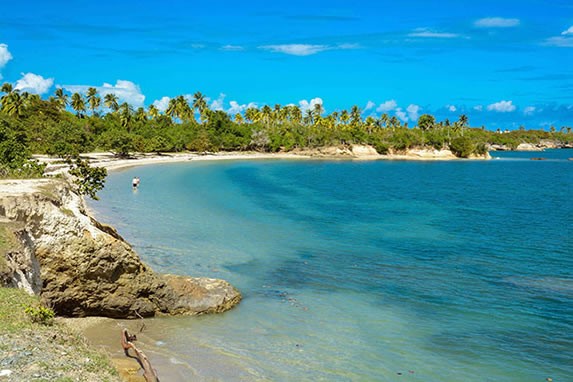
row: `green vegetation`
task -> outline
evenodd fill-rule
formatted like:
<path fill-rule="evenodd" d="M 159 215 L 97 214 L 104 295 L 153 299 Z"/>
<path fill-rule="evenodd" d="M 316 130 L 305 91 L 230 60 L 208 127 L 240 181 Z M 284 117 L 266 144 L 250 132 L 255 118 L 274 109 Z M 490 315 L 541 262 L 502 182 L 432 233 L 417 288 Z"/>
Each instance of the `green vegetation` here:
<path fill-rule="evenodd" d="M 10 368 L 24 380 L 66 381 L 70 380 L 92 380 L 113 381 L 117 380 L 117 372 L 112 365 L 108 355 L 101 350 L 93 349 L 82 336 L 66 324 L 55 320 L 51 309 L 41 306 L 37 297 L 29 295 L 22 290 L 13 288 L 0 288 L 0 353 L 0 357 L 10 357 L 16 352 L 20 352 L 21 357 L 16 357 L 14 363 L 10 364 Z M 47 377 L 43 379 L 36 375 L 42 375 Z"/>
<path fill-rule="evenodd" d="M 24 311 L 27 315 L 32 321 L 32 322 L 48 326 L 50 326 L 53 324 L 55 313 L 52 308 L 41 306 L 27 306 Z"/>
<path fill-rule="evenodd" d="M 11 288 L 4 288 L 0 287 L 0 333 L 12 333 L 24 329 L 31 329 L 36 325 L 30 320 L 25 312 L 25 306 L 37 306 L 39 303 L 37 298 L 29 295 L 23 290 Z"/>
<path fill-rule="evenodd" d="M 272 152 L 356 144 L 370 144 L 383 154 L 412 148 L 431 147 L 438 149 L 451 149 L 457 156 L 464 157 L 482 153 L 489 144 L 498 144 L 514 148 L 521 143 L 538 143 L 543 139 L 566 143 L 573 142 L 571 127 L 553 128 L 549 131 L 522 129 L 505 133 L 470 127 L 467 116 L 462 114 L 456 121 L 437 121 L 433 115 L 422 114 L 414 127 L 402 123 L 396 116 L 383 115 L 365 117 L 358 106 L 326 114 L 320 103 L 304 112 L 296 105 L 252 107 L 232 116 L 220 110 L 211 110 L 203 94 L 196 92 L 191 99 L 180 95 L 171 99 L 166 110 L 162 112 L 152 105 L 145 109 L 141 107 L 136 109 L 126 103 L 121 103 L 115 94 L 99 95 L 95 88 L 89 88 L 86 94 L 75 93 L 69 94 L 59 87 L 48 99 L 14 90 L 10 84 L 4 84 L 0 89 L 0 177 L 24 177 L 39 176 L 44 168 L 29 160 L 32 153 L 58 156 L 73 163 L 80 182 L 86 181 L 86 187 L 78 185 L 80 191 L 92 197 L 103 184 L 104 174 L 87 170 L 84 164 L 76 160 L 80 153 L 95 151 L 111 151 L 119 157 L 129 157 L 131 153 L 195 151 L 204 152 L 253 150 L 263 152 Z"/>

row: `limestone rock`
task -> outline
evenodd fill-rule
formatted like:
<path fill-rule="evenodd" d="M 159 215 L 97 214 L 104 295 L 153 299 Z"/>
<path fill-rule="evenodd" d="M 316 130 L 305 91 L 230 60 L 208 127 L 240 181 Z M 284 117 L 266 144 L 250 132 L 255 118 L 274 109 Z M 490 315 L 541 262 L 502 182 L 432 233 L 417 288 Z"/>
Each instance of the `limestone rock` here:
<path fill-rule="evenodd" d="M 20 227 L 15 231 L 22 247 L 6 259 L 12 271 L 12 285 L 23 287 L 32 293 L 40 294 L 43 301 L 52 306 L 58 314 L 66 316 L 104 316 L 118 318 L 133 318 L 139 315 L 146 317 L 157 313 L 172 314 L 195 314 L 226 311 L 237 304 L 241 298 L 240 293 L 227 283 L 221 280 L 168 277 L 164 278 L 151 270 L 113 228 L 97 222 L 85 212 L 83 200 L 69 188 L 65 182 L 56 180 L 37 180 L 33 181 L 22 181 L 17 185 L 4 181 L 0 181 L 0 220 Z"/>

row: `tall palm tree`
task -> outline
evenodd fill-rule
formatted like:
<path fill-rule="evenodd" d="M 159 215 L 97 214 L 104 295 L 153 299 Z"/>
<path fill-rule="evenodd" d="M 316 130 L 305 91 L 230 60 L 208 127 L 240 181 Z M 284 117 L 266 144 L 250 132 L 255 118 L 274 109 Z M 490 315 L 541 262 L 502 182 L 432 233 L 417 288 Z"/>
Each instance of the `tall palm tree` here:
<path fill-rule="evenodd" d="M 86 106 L 85 101 L 82 95 L 81 94 L 76 92 L 72 94 L 71 101 L 71 106 L 74 111 L 76 111 L 76 115 L 80 118 L 83 118 L 83 114 L 86 110 Z"/>
<path fill-rule="evenodd" d="M 119 111 L 120 122 L 122 126 L 123 127 L 127 127 L 129 132 L 129 126 L 132 119 L 132 114 L 133 112 L 131 106 L 126 102 L 125 102 L 120 105 L 118 112 Z"/>
<path fill-rule="evenodd" d="M 260 119 L 260 115 L 259 110 L 255 107 L 250 107 L 246 109 L 245 113 L 245 117 L 247 120 L 248 121 L 252 123 L 258 122 Z"/>
<path fill-rule="evenodd" d="M 160 116 L 160 113 L 158 108 L 153 104 L 151 104 L 148 108 L 147 114 L 149 115 L 151 119 L 154 119 Z"/>
<path fill-rule="evenodd" d="M 273 112 L 270 106 L 266 105 L 264 106 L 263 106 L 260 112 L 261 112 L 261 119 L 266 126 L 268 128 L 273 120 Z"/>
<path fill-rule="evenodd" d="M 347 110 L 342 110 L 340 117 L 341 122 L 345 125 L 347 125 L 350 120 L 350 115 Z"/>
<path fill-rule="evenodd" d="M 324 111 L 323 105 L 320 103 L 316 103 L 313 108 L 313 112 L 315 120 L 314 119 L 314 123 L 319 126 L 322 122 L 322 115 Z"/>
<path fill-rule="evenodd" d="M 177 115 L 180 120 L 185 121 L 189 121 L 194 120 L 194 115 L 193 110 L 190 106 L 186 98 L 182 95 L 176 97 L 176 105 Z"/>
<path fill-rule="evenodd" d="M 168 105 L 164 113 L 173 119 L 177 118 L 177 102 L 176 98 L 171 98 L 168 103 Z"/>
<path fill-rule="evenodd" d="M 143 107 L 139 107 L 136 111 L 134 115 L 134 118 L 136 121 L 143 122 L 147 121 L 147 114 L 144 108 Z"/>
<path fill-rule="evenodd" d="M 468 121 L 468 117 L 464 114 L 461 114 L 457 122 L 458 122 L 462 137 L 464 134 L 464 129 L 467 125 L 469 120 Z"/>
<path fill-rule="evenodd" d="M 55 93 L 55 97 L 58 104 L 61 109 L 63 110 L 67 107 L 69 103 L 68 96 L 64 91 L 63 88 L 60 87 L 56 89 Z"/>
<path fill-rule="evenodd" d="M 310 108 L 306 110 L 303 117 L 303 123 L 307 124 L 305 125 L 310 125 L 314 124 L 314 111 Z"/>
<path fill-rule="evenodd" d="M 112 93 L 109 93 L 104 96 L 104 106 L 108 108 L 114 113 L 118 111 L 119 109 L 119 98 L 116 94 Z"/>
<path fill-rule="evenodd" d="M 206 110 L 208 109 L 208 105 L 206 99 L 203 94 L 199 91 L 197 91 L 193 96 L 193 109 L 195 109 L 199 112 L 200 122 L 201 123 L 205 122 Z"/>
<path fill-rule="evenodd" d="M 350 117 L 350 122 L 353 127 L 357 127 L 362 121 L 361 112 L 360 108 L 356 105 L 355 105 L 351 108 Z"/>
<path fill-rule="evenodd" d="M 86 98 L 90 108 L 92 112 L 92 116 L 96 115 L 96 109 L 100 107 L 101 102 L 101 98 L 98 94 L 96 88 L 92 87 L 89 87 L 86 93 Z"/>

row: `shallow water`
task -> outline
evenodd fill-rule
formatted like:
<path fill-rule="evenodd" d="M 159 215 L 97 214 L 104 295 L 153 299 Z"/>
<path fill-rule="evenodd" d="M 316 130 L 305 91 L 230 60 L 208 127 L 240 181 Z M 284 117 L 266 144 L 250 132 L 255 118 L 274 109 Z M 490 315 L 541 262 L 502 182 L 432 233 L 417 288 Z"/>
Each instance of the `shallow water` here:
<path fill-rule="evenodd" d="M 99 202 L 90 204 L 99 219 L 114 225 L 151 267 L 160 272 L 224 278 L 240 289 L 245 298 L 237 308 L 224 314 L 200 317 L 158 318 L 148 320 L 141 341 L 162 377 L 171 381 L 292 381 L 296 380 L 321 381 L 542 381 L 549 377 L 561 382 L 573 375 L 573 170 L 572 151 L 557 150 L 540 153 L 495 153 L 492 161 L 416 162 L 289 161 L 284 160 L 207 162 L 155 165 L 112 172 Z M 123 325 L 138 326 L 138 322 L 116 322 L 94 329 L 92 336 L 113 347 L 119 334 L 106 337 Z M 130 187 L 133 175 L 141 177 L 141 188 L 134 192 Z M 530 161 L 530 157 L 546 157 L 546 161 Z"/>

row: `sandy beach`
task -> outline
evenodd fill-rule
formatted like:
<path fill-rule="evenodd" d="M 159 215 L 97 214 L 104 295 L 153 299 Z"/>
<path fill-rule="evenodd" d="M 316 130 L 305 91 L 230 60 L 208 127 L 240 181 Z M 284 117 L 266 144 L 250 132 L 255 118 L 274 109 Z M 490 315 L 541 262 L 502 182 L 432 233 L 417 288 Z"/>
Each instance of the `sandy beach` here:
<path fill-rule="evenodd" d="M 411 149 L 404 152 L 382 155 L 377 153 L 373 147 L 360 145 L 355 145 L 348 148 L 329 147 L 320 149 L 273 153 L 264 153 L 251 151 L 243 152 L 228 152 L 206 153 L 187 152 L 183 153 L 155 153 L 151 154 L 141 153 L 136 153 L 127 158 L 119 158 L 110 152 L 90 153 L 82 154 L 81 157 L 89 160 L 92 165 L 105 168 L 111 171 L 129 167 L 152 164 L 173 163 L 192 161 L 244 160 L 279 159 L 306 160 L 312 159 L 321 160 L 392 160 L 425 161 L 466 160 L 455 156 L 450 150 L 418 149 Z M 48 165 L 45 174 L 53 175 L 65 172 L 68 166 L 60 159 L 44 155 L 37 155 L 33 157 Z M 490 159 L 489 154 L 483 157 L 468 158 L 478 160 L 485 160 Z"/>

